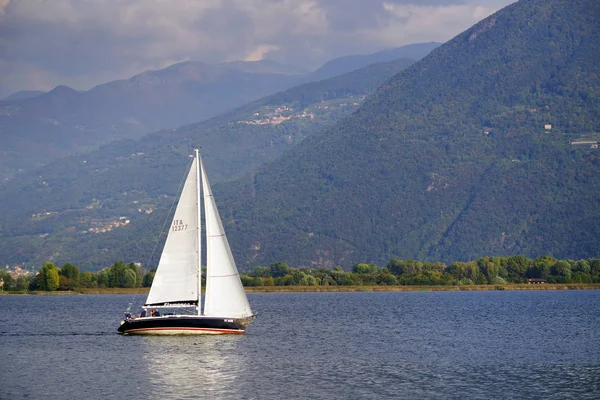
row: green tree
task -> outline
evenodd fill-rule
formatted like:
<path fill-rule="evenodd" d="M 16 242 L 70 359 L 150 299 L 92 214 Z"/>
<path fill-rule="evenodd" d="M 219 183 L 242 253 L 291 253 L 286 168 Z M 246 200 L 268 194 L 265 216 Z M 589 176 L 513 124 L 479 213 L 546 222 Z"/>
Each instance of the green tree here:
<path fill-rule="evenodd" d="M 10 290 L 15 286 L 15 282 L 11 275 L 7 272 L 3 270 L 0 270 L 0 281 L 2 281 L 2 289 L 5 290 Z"/>
<path fill-rule="evenodd" d="M 59 272 L 59 275 L 65 276 L 66 278 L 70 279 L 75 282 L 78 282 L 80 274 L 80 271 L 78 267 L 69 263 L 65 263 Z"/>
<path fill-rule="evenodd" d="M 571 272 L 571 266 L 568 261 L 561 260 L 556 262 L 556 264 L 552 267 L 551 271 L 552 275 L 561 276 L 565 277 L 570 276 Z"/>
<path fill-rule="evenodd" d="M 87 272 L 82 273 L 80 277 L 80 284 L 84 287 L 93 287 L 95 283 L 95 276 L 91 272 L 85 271 Z"/>
<path fill-rule="evenodd" d="M 97 282 L 99 287 L 110 287 L 110 278 L 108 269 L 102 269 L 98 274 Z"/>
<path fill-rule="evenodd" d="M 142 283 L 143 275 L 143 271 L 140 265 L 139 265 L 135 263 L 130 263 L 126 266 L 135 273 L 136 278 L 135 287 L 140 286 Z"/>
<path fill-rule="evenodd" d="M 466 263 L 462 262 L 454 262 L 449 266 L 448 271 L 456 280 L 460 280 L 464 278 L 466 278 L 467 274 L 466 269 Z"/>
<path fill-rule="evenodd" d="M 56 291 L 59 287 L 60 283 L 58 271 L 56 267 L 53 263 L 45 263 L 40 270 L 37 279 L 38 283 L 38 287 L 42 290 L 47 291 Z"/>
<path fill-rule="evenodd" d="M 498 276 L 500 268 L 499 259 L 490 257 L 485 257 L 478 260 L 477 264 L 481 273 L 485 276 L 487 281 L 492 282 Z"/>
<path fill-rule="evenodd" d="M 478 283 L 478 279 L 480 275 L 479 267 L 478 266 L 476 262 L 470 262 L 466 264 L 465 273 L 466 271 L 466 279 L 470 279 L 476 283 Z M 479 280 L 480 283 L 482 281 L 480 280 Z M 483 282 L 486 283 L 488 282 Z"/>
<path fill-rule="evenodd" d="M 307 276 L 304 272 L 297 269 L 295 269 L 292 273 L 292 284 L 295 285 L 308 285 Z"/>
<path fill-rule="evenodd" d="M 591 278 L 589 274 L 579 271 L 576 272 L 571 275 L 571 282 L 574 283 L 591 283 Z"/>
<path fill-rule="evenodd" d="M 352 268 L 352 272 L 359 274 L 375 274 L 378 272 L 379 268 L 377 265 L 373 264 L 359 263 L 360 264 L 355 264 Z"/>
<path fill-rule="evenodd" d="M 319 283 L 319 285 L 326 286 L 334 286 L 338 284 L 336 282 L 331 275 L 324 275 Z"/>
<path fill-rule="evenodd" d="M 282 277 L 288 274 L 290 270 L 290 268 L 287 263 L 282 262 L 279 262 L 271 264 L 270 269 L 270 275 L 275 278 Z"/>
<path fill-rule="evenodd" d="M 124 272 L 123 277 L 122 275 L 122 280 L 119 287 L 129 288 L 133 288 L 137 286 L 137 282 L 138 278 L 137 275 L 135 271 L 129 268 L 127 268 Z"/>
<path fill-rule="evenodd" d="M 32 275 L 20 275 L 22 276 L 18 276 L 15 282 L 15 286 L 17 290 L 22 291 L 27 290 L 31 285 L 35 277 Z"/>
<path fill-rule="evenodd" d="M 593 282 L 600 282 L 600 259 L 590 259 L 589 262 L 591 269 L 591 273 Z"/>
<path fill-rule="evenodd" d="M 73 280 L 66 277 L 62 275 L 61 276 L 59 271 L 59 290 L 69 290 L 73 289 L 74 285 Z"/>
<path fill-rule="evenodd" d="M 513 282 L 521 282 L 526 276 L 527 271 L 531 262 L 531 260 L 526 257 L 522 255 L 516 256 L 505 257 L 505 267 L 508 273 L 508 279 Z"/>
<path fill-rule="evenodd" d="M 240 274 L 240 278 L 243 286 L 254 286 L 254 278 L 250 276 L 244 274 Z"/>
<path fill-rule="evenodd" d="M 579 260 L 575 265 L 573 269 L 573 272 L 580 272 L 584 274 L 590 274 L 591 270 L 591 266 L 588 260 Z"/>
<path fill-rule="evenodd" d="M 421 262 L 414 260 L 400 260 L 393 258 L 387 266 L 388 270 L 397 275 L 408 274 L 418 274 L 422 273 L 423 268 L 423 264 Z"/>
<path fill-rule="evenodd" d="M 154 279 L 156 273 L 156 269 L 152 269 L 143 276 L 142 285 L 144 287 L 149 287 L 151 286 Z"/>
<path fill-rule="evenodd" d="M 262 285 L 265 286 L 273 286 L 275 285 L 274 278 L 271 276 L 265 278 L 261 278 L 262 280 Z"/>
<path fill-rule="evenodd" d="M 396 276 L 390 273 L 386 274 L 383 274 L 381 277 L 381 284 L 386 285 L 397 285 L 398 283 Z"/>
<path fill-rule="evenodd" d="M 108 287 L 135 287 L 141 281 L 141 277 L 139 277 L 139 269 L 134 263 L 126 264 L 122 261 L 116 261 L 112 266 L 108 268 Z M 133 277 L 133 286 L 130 286 L 132 281 L 132 275 Z"/>
<path fill-rule="evenodd" d="M 530 268 L 527 273 L 529 277 L 534 278 L 539 278 L 546 279 L 550 274 L 552 269 L 558 260 L 550 256 L 543 256 L 534 260 Z"/>
<path fill-rule="evenodd" d="M 266 277 L 271 276 L 271 269 L 270 267 L 262 266 L 258 266 L 260 267 L 255 267 L 251 273 L 252 276 L 256 278 L 262 277 Z"/>

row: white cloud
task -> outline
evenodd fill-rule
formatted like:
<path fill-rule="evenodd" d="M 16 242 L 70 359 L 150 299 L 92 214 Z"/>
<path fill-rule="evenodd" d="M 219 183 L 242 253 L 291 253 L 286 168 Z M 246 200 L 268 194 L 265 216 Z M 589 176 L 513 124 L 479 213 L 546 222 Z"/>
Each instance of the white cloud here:
<path fill-rule="evenodd" d="M 10 2 L 10 0 L 0 0 L 0 15 L 3 14 L 4 14 L 4 9 Z"/>
<path fill-rule="evenodd" d="M 366 53 L 406 44 L 433 40 L 445 41 L 513 0 L 241 0 L 0 0 L 0 97 L 21 89 L 49 89 L 58 84 L 65 84 L 78 89 L 86 89 L 109 80 L 125 78 L 148 69 L 162 68 L 174 62 L 186 60 L 213 62 L 240 60 L 257 60 L 264 57 L 304 67 L 315 68 L 332 58 L 349 54 Z"/>
<path fill-rule="evenodd" d="M 281 47 L 277 46 L 268 44 L 260 44 L 246 56 L 242 59 L 245 61 L 259 61 L 265 59 L 269 53 L 274 50 L 277 50 Z"/>
<path fill-rule="evenodd" d="M 434 41 L 445 42 L 482 19 L 490 15 L 509 3 L 501 0 L 487 2 L 485 7 L 480 5 L 482 2 L 472 1 L 460 4 L 438 5 L 400 4 L 384 3 L 384 8 L 392 18 L 388 22 L 387 26 L 383 26 L 376 30 L 362 33 L 369 35 L 385 44 L 392 46 L 400 40 L 404 42 L 423 41 Z"/>

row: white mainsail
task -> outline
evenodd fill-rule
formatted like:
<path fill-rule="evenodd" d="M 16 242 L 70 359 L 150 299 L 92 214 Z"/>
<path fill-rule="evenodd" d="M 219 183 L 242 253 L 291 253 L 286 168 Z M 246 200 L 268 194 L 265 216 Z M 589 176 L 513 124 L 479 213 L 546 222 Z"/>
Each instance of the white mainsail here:
<path fill-rule="evenodd" d="M 253 315 L 243 287 L 223 228 L 202 161 L 200 159 L 200 167 L 202 179 L 205 213 L 205 223 L 207 242 L 207 269 L 205 303 L 203 315 L 213 317 L 224 317 L 239 318 L 248 317 Z"/>
<path fill-rule="evenodd" d="M 168 303 L 198 303 L 200 289 L 199 256 L 199 238 L 200 230 L 199 217 L 198 156 L 193 161 L 182 191 L 153 282 L 145 306 L 157 305 Z"/>

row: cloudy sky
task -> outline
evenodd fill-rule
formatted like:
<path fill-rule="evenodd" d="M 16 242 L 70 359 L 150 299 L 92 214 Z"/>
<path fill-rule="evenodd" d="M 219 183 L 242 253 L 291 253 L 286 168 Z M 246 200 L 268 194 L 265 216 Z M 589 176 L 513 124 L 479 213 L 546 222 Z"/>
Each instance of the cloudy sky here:
<path fill-rule="evenodd" d="M 48 90 L 61 83 L 82 91 L 111 80 L 126 78 L 149 69 L 159 69 L 180 61 L 191 60 L 210 62 L 269 59 L 313 70 L 332 58 L 352 54 L 366 54 L 407 44 L 434 41 L 443 42 L 515 0 L 0 0 L 0 98 L 19 90 Z"/>

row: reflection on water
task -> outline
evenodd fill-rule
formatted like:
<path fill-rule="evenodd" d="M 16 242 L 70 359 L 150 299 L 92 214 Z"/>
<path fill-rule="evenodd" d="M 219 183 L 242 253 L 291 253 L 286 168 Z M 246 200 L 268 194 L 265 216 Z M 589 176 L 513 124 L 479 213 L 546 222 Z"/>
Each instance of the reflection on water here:
<path fill-rule="evenodd" d="M 209 398 L 237 398 L 242 397 L 237 382 L 241 372 L 244 368 L 245 360 L 238 350 L 238 343 L 245 338 L 235 335 L 222 335 L 210 336 L 182 336 L 160 337 L 144 336 L 140 344 L 143 348 L 143 365 L 148 371 L 148 380 L 151 387 L 151 399 L 175 398 L 179 399 L 196 398 L 200 395 Z"/>
<path fill-rule="evenodd" d="M 454 399 L 600 399 L 600 291 L 497 292 L 379 293 L 293 293 L 249 294 L 250 303 L 260 315 L 244 335 L 202 336 L 123 336 L 116 333 L 120 317 L 131 296 L 0 296 L 0 399 L 161 399 L 355 399 Z"/>

